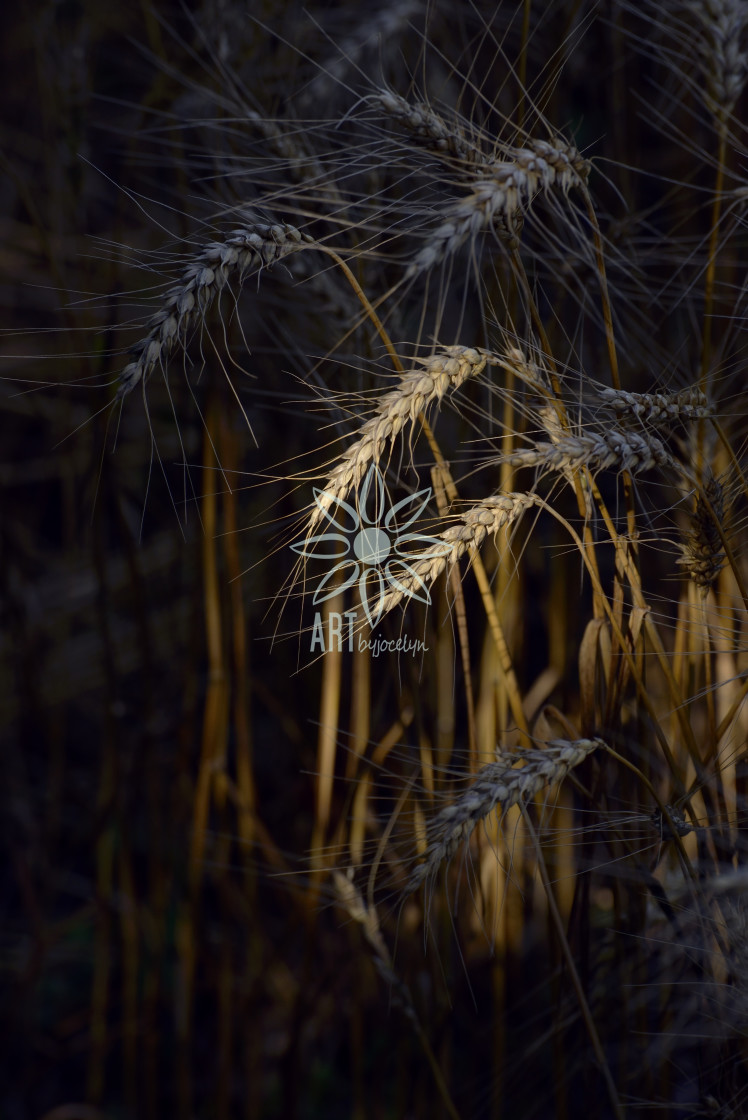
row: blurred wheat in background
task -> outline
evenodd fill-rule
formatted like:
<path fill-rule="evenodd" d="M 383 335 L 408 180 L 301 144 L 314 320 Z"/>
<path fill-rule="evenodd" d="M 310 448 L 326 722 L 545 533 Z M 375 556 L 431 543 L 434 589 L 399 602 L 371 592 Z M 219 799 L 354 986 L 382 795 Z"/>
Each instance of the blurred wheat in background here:
<path fill-rule="evenodd" d="M 33 17 L 4 13 L 3 280 L 2 740 L 4 841 L 0 1111 L 11 1120 L 377 1118 L 707 1117 L 748 1117 L 748 708 L 746 266 L 748 4 L 734 0 L 456 3 L 238 3 L 233 0 L 104 11 L 86 0 L 40 1 Z"/>

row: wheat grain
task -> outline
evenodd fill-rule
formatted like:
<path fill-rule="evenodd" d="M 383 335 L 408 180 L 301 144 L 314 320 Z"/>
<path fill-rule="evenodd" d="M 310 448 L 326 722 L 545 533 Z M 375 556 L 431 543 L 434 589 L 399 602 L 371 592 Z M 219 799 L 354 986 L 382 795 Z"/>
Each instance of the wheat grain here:
<path fill-rule="evenodd" d="M 452 857 L 461 845 L 467 841 L 477 826 L 499 806 L 503 814 L 512 806 L 528 800 L 547 786 L 559 783 L 586 758 L 605 744 L 600 738 L 573 740 L 551 740 L 541 749 L 529 749 L 513 754 L 501 754 L 497 760 L 479 770 L 472 785 L 452 804 L 443 809 L 428 826 L 429 840 L 423 861 L 411 872 L 405 894 L 411 894 L 426 880 L 433 876 L 441 865 Z"/>
<path fill-rule="evenodd" d="M 311 244 L 311 238 L 289 224 L 270 224 L 250 217 L 252 222 L 234 230 L 223 242 L 212 242 L 202 248 L 184 270 L 180 282 L 169 288 L 159 309 L 148 322 L 149 332 L 130 349 L 135 358 L 120 373 L 117 398 L 121 399 L 147 378 L 157 364 L 164 365 L 171 351 L 184 340 L 192 324 L 201 317 L 234 277 L 242 284 L 247 274 L 273 264 Z"/>

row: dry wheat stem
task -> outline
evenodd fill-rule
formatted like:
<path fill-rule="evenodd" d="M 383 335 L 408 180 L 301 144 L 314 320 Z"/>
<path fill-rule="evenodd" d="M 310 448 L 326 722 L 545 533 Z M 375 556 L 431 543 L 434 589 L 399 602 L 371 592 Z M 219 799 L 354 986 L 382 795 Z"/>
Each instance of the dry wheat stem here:
<path fill-rule="evenodd" d="M 519 805 L 536 853 L 537 865 L 544 887 L 550 913 L 558 935 L 559 941 L 579 1003 L 580 1009 L 602 1074 L 606 1084 L 610 1101 L 617 1120 L 624 1120 L 624 1113 L 605 1053 L 598 1032 L 591 1014 L 586 994 L 566 935 L 566 931 L 556 902 L 538 836 L 523 798 Z"/>
<path fill-rule="evenodd" d="M 585 184 L 591 166 L 574 147 L 559 139 L 554 142 L 528 140 L 525 148 L 507 149 L 508 159 L 489 163 L 481 173 L 473 176 L 464 184 L 470 193 L 448 207 L 441 223 L 430 232 L 427 243 L 418 253 L 406 272 L 406 280 L 429 270 L 447 257 L 457 252 L 466 241 L 480 232 L 492 228 L 515 245 L 523 210 L 539 192 L 560 191 L 565 197 L 573 186 Z"/>
<path fill-rule="evenodd" d="M 268 223 L 252 219 L 249 224 L 234 230 L 223 242 L 212 242 L 202 248 L 185 269 L 179 282 L 167 290 L 161 307 L 149 321 L 149 332 L 130 349 L 135 358 L 120 374 L 117 398 L 121 399 L 146 380 L 157 364 L 163 365 L 174 348 L 184 341 L 189 328 L 201 317 L 235 276 L 241 285 L 248 273 L 266 268 L 312 243 L 312 239 L 291 225 Z"/>
<path fill-rule="evenodd" d="M 599 738 L 575 740 L 551 740 L 541 749 L 526 749 L 513 754 L 500 754 L 497 760 L 479 770 L 472 785 L 452 804 L 443 809 L 428 826 L 429 841 L 423 861 L 411 872 L 405 894 L 411 894 L 436 873 L 443 862 L 450 860 L 460 846 L 468 840 L 477 826 L 499 806 L 503 814 L 512 806 L 530 799 L 546 787 L 561 782 L 569 772 L 600 747 L 605 748 L 606 744 Z"/>
<path fill-rule="evenodd" d="M 379 398 L 373 416 L 360 428 L 358 438 L 344 453 L 341 460 L 328 478 L 323 490 L 317 495 L 317 505 L 311 516 L 310 533 L 323 517 L 323 510 L 328 510 L 351 489 L 361 483 L 371 463 L 378 463 L 386 447 L 394 441 L 401 431 L 434 403 L 439 403 L 446 394 L 482 372 L 486 364 L 486 352 L 463 346 L 447 346 L 427 359 L 417 359 L 425 368 L 406 372 L 396 387 Z"/>

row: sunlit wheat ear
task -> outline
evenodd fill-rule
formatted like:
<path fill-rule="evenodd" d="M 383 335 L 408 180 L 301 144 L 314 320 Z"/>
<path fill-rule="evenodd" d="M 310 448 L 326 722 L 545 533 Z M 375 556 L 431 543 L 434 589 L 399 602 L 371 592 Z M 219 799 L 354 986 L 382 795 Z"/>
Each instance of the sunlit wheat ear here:
<path fill-rule="evenodd" d="M 388 581 L 391 588 L 376 605 L 376 612 L 383 614 L 394 608 L 404 597 L 417 598 L 424 596 L 429 586 L 445 571 L 449 571 L 465 553 L 475 554 L 487 538 L 518 521 L 527 509 L 537 504 L 536 495 L 523 493 L 506 493 L 492 496 L 475 505 L 462 516 L 458 524 L 451 526 L 431 540 L 432 547 L 429 554 L 419 559 L 392 561 L 388 566 Z"/>
<path fill-rule="evenodd" d="M 569 772 L 595 751 L 606 746 L 600 738 L 571 741 L 553 739 L 541 749 L 529 749 L 500 755 L 498 759 L 479 770 L 474 781 L 462 796 L 441 811 L 428 825 L 429 840 L 424 859 L 410 875 L 405 892 L 410 895 L 437 872 L 442 863 L 451 859 L 461 845 L 467 841 L 479 823 L 491 814 L 498 806 L 503 814 L 514 805 L 527 801 L 546 787 L 561 782 Z"/>
<path fill-rule="evenodd" d="M 428 235 L 428 240 L 407 270 L 406 280 L 430 269 L 458 251 L 467 241 L 483 231 L 491 230 L 515 243 L 525 209 L 538 193 L 555 191 L 566 197 L 573 186 L 585 186 L 591 166 L 573 146 L 559 139 L 554 144 L 540 140 L 528 140 L 524 148 L 507 148 L 504 160 L 493 160 L 478 172 L 458 180 L 456 185 L 465 187 L 470 193 L 446 207 L 441 221 Z"/>
<path fill-rule="evenodd" d="M 592 432 L 561 436 L 552 443 L 536 443 L 534 448 L 521 449 L 502 456 L 502 460 L 516 466 L 535 467 L 564 473 L 586 467 L 593 471 L 615 468 L 633 474 L 659 467 L 677 468 L 677 464 L 660 440 L 648 433 L 640 433 L 625 429 L 612 428 L 606 431 Z"/>
<path fill-rule="evenodd" d="M 202 248 L 184 269 L 181 280 L 167 291 L 162 305 L 149 322 L 149 333 L 131 348 L 131 352 L 136 358 L 120 373 L 117 399 L 123 398 L 148 377 L 158 363 L 164 365 L 173 349 L 183 343 L 190 327 L 203 316 L 209 307 L 234 278 L 241 285 L 248 274 L 266 268 L 309 245 L 313 240 L 289 224 L 272 224 L 254 220 L 244 226 L 236 229 L 222 242 L 212 242 Z"/>
<path fill-rule="evenodd" d="M 420 413 L 442 400 L 446 393 L 457 388 L 470 378 L 478 376 L 486 366 L 486 353 L 480 350 L 456 345 L 442 348 L 439 352 L 426 359 L 417 359 L 425 368 L 407 372 L 396 387 L 382 396 L 377 403 L 374 415 L 361 427 L 358 438 L 345 452 L 340 462 L 332 472 L 317 500 L 317 506 L 311 516 L 310 531 L 314 529 L 324 515 L 324 511 L 331 508 L 338 498 L 342 498 L 363 479 L 372 463 L 376 464 L 387 446 L 391 444 L 406 426 L 414 422 Z"/>
<path fill-rule="evenodd" d="M 491 157 L 482 152 L 456 125 L 450 125 L 423 101 L 410 102 L 403 97 L 389 90 L 383 90 L 369 96 L 367 100 L 373 107 L 381 109 L 422 144 L 436 153 L 471 164 L 486 165 L 492 162 Z"/>
<path fill-rule="evenodd" d="M 705 597 L 714 585 L 725 562 L 725 555 L 721 538 L 714 521 L 714 516 L 725 528 L 726 510 L 724 488 L 719 480 L 710 475 L 704 487 L 704 495 L 698 493 L 692 515 L 690 532 L 682 546 L 683 555 L 677 562 L 685 568 L 690 578 L 700 590 L 701 595 Z"/>
<path fill-rule="evenodd" d="M 630 419 L 655 426 L 666 426 L 680 420 L 684 421 L 712 417 L 716 411 L 708 402 L 705 394 L 697 388 L 690 388 L 674 393 L 635 393 L 603 387 L 596 395 L 604 405 L 612 410 L 621 422 Z"/>

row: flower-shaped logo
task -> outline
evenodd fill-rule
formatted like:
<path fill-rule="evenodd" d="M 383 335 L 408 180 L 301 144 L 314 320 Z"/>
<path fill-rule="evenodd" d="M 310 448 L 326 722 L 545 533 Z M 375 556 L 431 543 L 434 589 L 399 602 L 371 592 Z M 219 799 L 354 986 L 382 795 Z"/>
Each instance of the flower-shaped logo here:
<path fill-rule="evenodd" d="M 405 597 L 431 604 L 430 591 L 413 565 L 413 561 L 430 560 L 447 555 L 452 547 L 440 539 L 408 531 L 431 499 L 432 488 L 426 488 L 401 500 L 386 511 L 386 492 L 383 478 L 376 464 L 372 464 L 358 492 L 357 508 L 331 492 L 314 490 L 317 507 L 335 530 L 309 537 L 290 546 L 303 557 L 338 561 L 319 582 L 312 602 L 321 603 L 358 582 L 361 600 L 370 625 L 373 630 L 381 616 L 387 587 L 397 590 Z M 373 608 L 370 603 L 369 582 L 374 585 Z M 346 524 L 341 526 L 336 517 L 342 517 Z M 421 546 L 421 551 L 411 551 L 415 547 Z M 328 544 L 331 551 L 323 551 Z M 398 517 L 406 518 L 398 523 Z"/>

